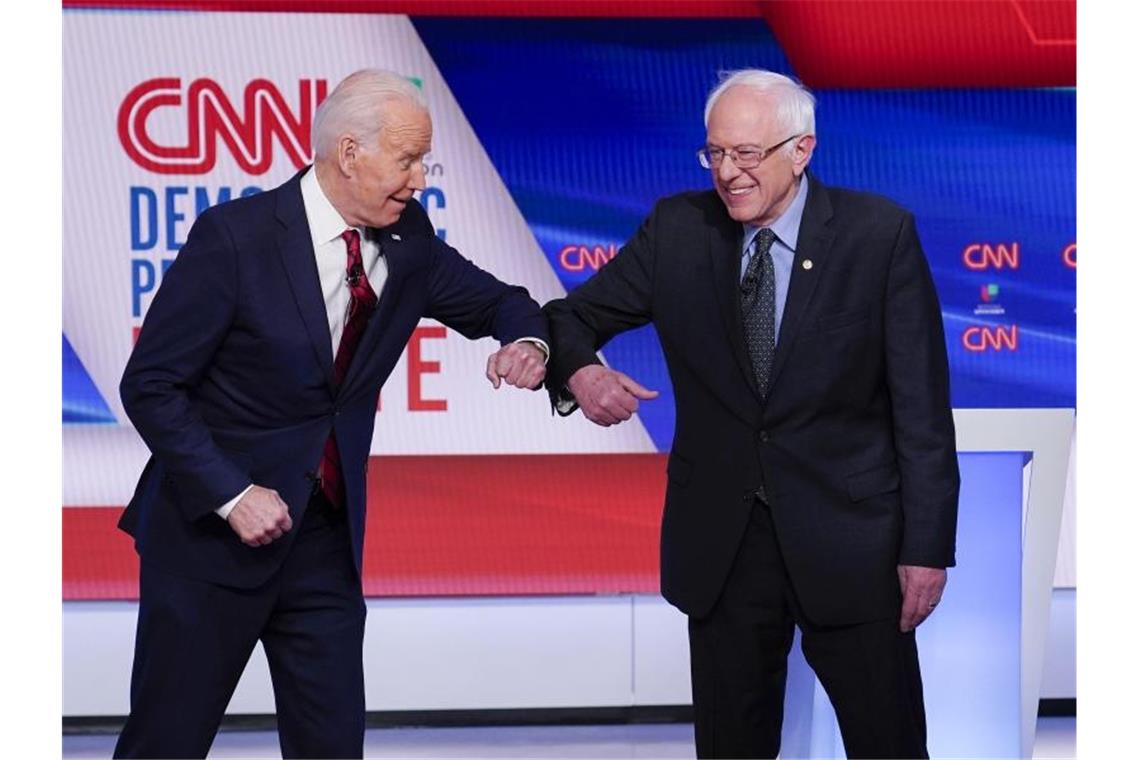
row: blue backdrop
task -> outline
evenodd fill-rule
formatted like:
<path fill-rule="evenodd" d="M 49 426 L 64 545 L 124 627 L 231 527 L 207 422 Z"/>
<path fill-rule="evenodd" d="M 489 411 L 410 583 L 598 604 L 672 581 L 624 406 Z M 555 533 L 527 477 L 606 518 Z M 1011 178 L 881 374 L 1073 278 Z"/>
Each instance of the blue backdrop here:
<path fill-rule="evenodd" d="M 827 183 L 882 193 L 914 212 L 942 301 L 952 372 L 952 403 L 958 408 L 1075 407 L 1075 269 L 1065 265 L 1061 254 L 1075 239 L 1075 92 L 1070 89 L 998 90 L 824 90 L 816 92 L 818 145 L 811 169 Z M 595 271 L 574 256 L 568 269 L 561 257 L 567 245 L 604 252 L 628 239 L 660 196 L 710 186 L 694 155 L 704 141 L 703 102 L 719 71 L 756 66 L 796 75 L 767 26 L 761 20 L 529 19 L 420 18 L 415 26 L 563 284 L 570 290 Z M 669 449 L 674 413 L 667 374 L 655 334 L 647 328 L 615 338 L 605 349 L 608 361 L 664 395 L 638 412 L 660 450 Z"/>

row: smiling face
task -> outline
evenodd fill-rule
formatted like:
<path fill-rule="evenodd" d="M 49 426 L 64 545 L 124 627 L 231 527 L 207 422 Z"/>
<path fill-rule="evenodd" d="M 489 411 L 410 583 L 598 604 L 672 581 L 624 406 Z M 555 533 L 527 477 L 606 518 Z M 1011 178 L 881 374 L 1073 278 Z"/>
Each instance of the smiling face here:
<path fill-rule="evenodd" d="M 762 227 L 771 225 L 791 203 L 797 191 L 799 178 L 806 168 L 815 144 L 814 135 L 803 135 L 790 142 L 791 152 L 785 145 L 764 158 L 758 166 L 748 169 L 739 169 L 727 154 L 719 165 L 710 169 L 714 186 L 733 220 Z M 744 146 L 765 150 L 795 134 L 795 130 L 780 123 L 776 113 L 780 95 L 779 91 L 760 92 L 747 86 L 732 86 L 716 100 L 708 120 L 707 147 L 728 150 Z"/>
<path fill-rule="evenodd" d="M 371 144 L 358 143 L 350 137 L 342 138 L 339 155 L 344 191 L 341 204 L 335 204 L 350 226 L 386 227 L 396 222 L 415 192 L 426 186 L 423 158 L 431 150 L 432 126 L 428 112 L 410 100 L 398 99 L 385 103 L 386 123 Z"/>

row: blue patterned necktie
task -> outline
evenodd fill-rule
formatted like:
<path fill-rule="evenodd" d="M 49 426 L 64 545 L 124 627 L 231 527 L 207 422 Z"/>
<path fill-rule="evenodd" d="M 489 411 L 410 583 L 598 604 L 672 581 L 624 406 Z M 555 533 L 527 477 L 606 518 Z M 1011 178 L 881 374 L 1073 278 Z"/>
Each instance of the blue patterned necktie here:
<path fill-rule="evenodd" d="M 770 251 L 776 236 L 770 228 L 761 228 L 754 238 L 751 245 L 753 253 L 741 284 L 741 304 L 746 344 L 761 397 L 766 399 L 775 350 L 775 287 L 774 266 Z"/>

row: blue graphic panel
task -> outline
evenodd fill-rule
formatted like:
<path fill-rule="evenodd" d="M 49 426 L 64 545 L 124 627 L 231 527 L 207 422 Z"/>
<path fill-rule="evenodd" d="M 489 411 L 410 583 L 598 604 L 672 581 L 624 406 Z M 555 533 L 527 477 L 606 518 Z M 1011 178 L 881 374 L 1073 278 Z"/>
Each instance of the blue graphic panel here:
<path fill-rule="evenodd" d="M 105 424 L 113 424 L 117 422 L 107 404 L 95 386 L 79 358 L 74 351 L 67 338 L 64 334 L 62 340 L 62 358 L 63 424 L 86 424 L 96 423 Z"/>
<path fill-rule="evenodd" d="M 928 722 L 929 746 L 931 757 L 982 758 L 1022 758 L 1020 743 L 1021 677 L 1022 515 L 1024 454 L 1019 452 L 958 453 L 961 487 L 957 537 L 956 566 L 948 571 L 948 583 L 936 613 L 916 629 Z"/>
<path fill-rule="evenodd" d="M 817 129 L 822 139 L 811 166 L 828 183 L 873 191 L 891 197 L 912 211 L 936 280 L 943 308 L 952 372 L 953 406 L 985 408 L 1075 407 L 1075 269 L 1064 265 L 1065 248 L 1075 241 L 1075 92 L 1070 90 L 943 90 L 873 92 L 827 91 L 818 94 Z M 1016 351 L 1010 346 L 1016 325 Z"/>
<path fill-rule="evenodd" d="M 942 300 L 951 362 L 953 404 L 958 407 L 1042 407 L 1075 405 L 1075 270 L 1063 263 L 1066 252 L 1075 266 L 1075 204 L 1075 93 L 1069 90 L 823 91 L 817 92 L 819 145 L 811 167 L 824 182 L 885 194 L 914 212 Z M 419 18 L 415 26 L 563 284 L 570 290 L 586 279 L 630 237 L 658 197 L 711 185 L 694 154 L 704 141 L 703 102 L 719 71 L 758 66 L 795 75 L 777 42 L 761 20 Z M 649 327 L 617 337 L 604 350 L 611 364 L 663 393 L 661 399 L 641 405 L 640 417 L 660 450 L 670 448 L 674 404 L 656 335 Z"/>

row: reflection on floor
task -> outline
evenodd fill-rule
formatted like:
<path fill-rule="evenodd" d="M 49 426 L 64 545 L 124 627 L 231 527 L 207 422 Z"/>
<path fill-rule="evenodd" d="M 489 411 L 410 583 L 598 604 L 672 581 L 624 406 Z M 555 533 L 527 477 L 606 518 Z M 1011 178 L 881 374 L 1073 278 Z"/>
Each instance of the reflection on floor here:
<path fill-rule="evenodd" d="M 369 730 L 366 735 L 365 757 L 448 758 L 690 758 L 694 756 L 691 724 L 640 724 L 636 725 L 450 728 L 394 728 Z M 260 758 L 280 756 L 276 733 L 263 731 L 229 731 L 218 734 L 210 758 Z M 1076 749 L 1076 719 L 1071 717 L 1039 718 L 1033 758 L 1074 758 Z M 63 758 L 110 757 L 116 737 L 108 735 L 64 735 L 63 740 Z"/>

